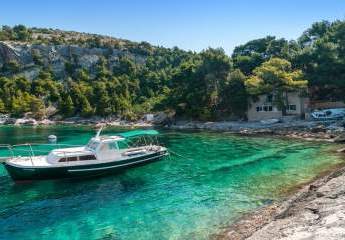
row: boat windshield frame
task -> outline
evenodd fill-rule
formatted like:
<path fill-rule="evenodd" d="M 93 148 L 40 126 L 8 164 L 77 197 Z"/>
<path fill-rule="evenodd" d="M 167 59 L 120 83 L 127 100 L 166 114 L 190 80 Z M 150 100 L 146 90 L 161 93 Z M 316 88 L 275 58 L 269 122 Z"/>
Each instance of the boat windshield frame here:
<path fill-rule="evenodd" d="M 96 151 L 99 146 L 100 146 L 101 142 L 97 140 L 93 139 L 91 139 L 86 146 L 87 148 L 93 151 Z"/>

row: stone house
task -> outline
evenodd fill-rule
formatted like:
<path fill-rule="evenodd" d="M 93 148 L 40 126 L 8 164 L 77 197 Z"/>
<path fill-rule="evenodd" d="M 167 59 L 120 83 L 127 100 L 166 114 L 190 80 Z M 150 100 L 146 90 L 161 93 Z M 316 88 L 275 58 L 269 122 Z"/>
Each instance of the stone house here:
<path fill-rule="evenodd" d="M 283 117 L 282 111 L 277 108 L 273 103 L 273 94 L 265 94 L 263 95 L 259 95 L 257 99 L 251 100 L 247 111 L 247 115 L 248 121 L 257 121 L 271 119 L 282 119 Z M 294 92 L 288 92 L 288 106 L 286 106 L 286 112 L 287 116 L 293 116 L 297 118 L 304 118 L 309 111 L 309 98 L 304 96 L 298 91 Z"/>

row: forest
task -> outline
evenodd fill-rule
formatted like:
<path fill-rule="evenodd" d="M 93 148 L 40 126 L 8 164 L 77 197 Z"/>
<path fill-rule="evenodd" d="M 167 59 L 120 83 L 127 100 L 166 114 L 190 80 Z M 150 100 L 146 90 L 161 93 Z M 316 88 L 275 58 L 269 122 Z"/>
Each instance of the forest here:
<path fill-rule="evenodd" d="M 277 106 L 284 108 L 283 92 L 303 89 L 313 100 L 345 100 L 345 21 L 338 20 L 333 22 L 323 21 L 315 23 L 296 40 L 288 40 L 271 36 L 253 40 L 236 47 L 230 57 L 222 48 L 209 48 L 199 52 L 185 51 L 178 48 L 157 47 L 145 42 L 137 43 L 126 40 L 107 40 L 95 35 L 88 38 L 68 38 L 61 35 L 55 38 L 33 38 L 33 33 L 49 31 L 47 29 L 29 28 L 19 25 L 13 27 L 3 26 L 0 31 L 0 41 L 13 41 L 37 44 L 74 44 L 88 48 L 100 47 L 111 49 L 117 49 L 134 54 L 140 54 L 145 57 L 144 63 L 138 63 L 124 53 L 115 66 L 111 66 L 106 55 L 101 57 L 92 73 L 88 69 L 79 67 L 73 60 L 65 62 L 66 76 L 62 79 L 57 79 L 49 65 L 43 64 L 40 56 L 32 55 L 35 64 L 42 67 L 36 79 L 30 80 L 20 73 L 20 63 L 13 61 L 4 63 L 0 69 L 0 113 L 10 113 L 13 117 L 20 117 L 29 111 L 37 119 L 47 117 L 49 109 L 54 109 L 53 114 L 66 118 L 74 116 L 86 117 L 97 116 L 115 116 L 130 120 L 135 120 L 141 117 L 144 113 L 160 111 L 175 111 L 176 117 L 201 120 L 236 119 L 245 119 L 248 102 L 256 96 L 265 93 L 274 93 Z"/>

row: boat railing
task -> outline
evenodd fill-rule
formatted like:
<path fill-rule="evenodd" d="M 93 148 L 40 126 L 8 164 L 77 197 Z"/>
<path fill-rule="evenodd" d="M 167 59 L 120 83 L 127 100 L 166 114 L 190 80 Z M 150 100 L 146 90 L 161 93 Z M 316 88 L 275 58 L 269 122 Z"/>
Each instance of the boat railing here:
<path fill-rule="evenodd" d="M 23 144 L 17 144 L 13 145 L 7 144 L 0 144 L 0 162 L 2 162 L 6 160 L 7 159 L 12 159 L 18 157 L 24 156 L 25 157 L 29 157 L 30 160 L 33 164 L 32 159 L 33 157 L 42 155 L 47 154 L 51 151 L 55 149 L 72 147 L 80 147 L 84 145 L 61 144 L 53 144 L 31 143 L 25 143 Z"/>
<path fill-rule="evenodd" d="M 129 138 L 126 140 L 128 141 L 124 143 L 128 146 L 126 147 L 138 147 L 150 145 L 161 145 L 160 141 L 159 141 L 157 136 L 139 136 L 141 137 Z"/>

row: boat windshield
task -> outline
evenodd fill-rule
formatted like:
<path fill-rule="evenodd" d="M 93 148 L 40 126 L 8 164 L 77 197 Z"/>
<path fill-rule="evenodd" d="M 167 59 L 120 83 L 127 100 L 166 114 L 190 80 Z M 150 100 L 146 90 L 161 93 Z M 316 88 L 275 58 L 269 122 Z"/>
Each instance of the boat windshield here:
<path fill-rule="evenodd" d="M 98 141 L 90 140 L 88 144 L 87 145 L 88 148 L 94 150 L 95 152 L 100 143 Z"/>

